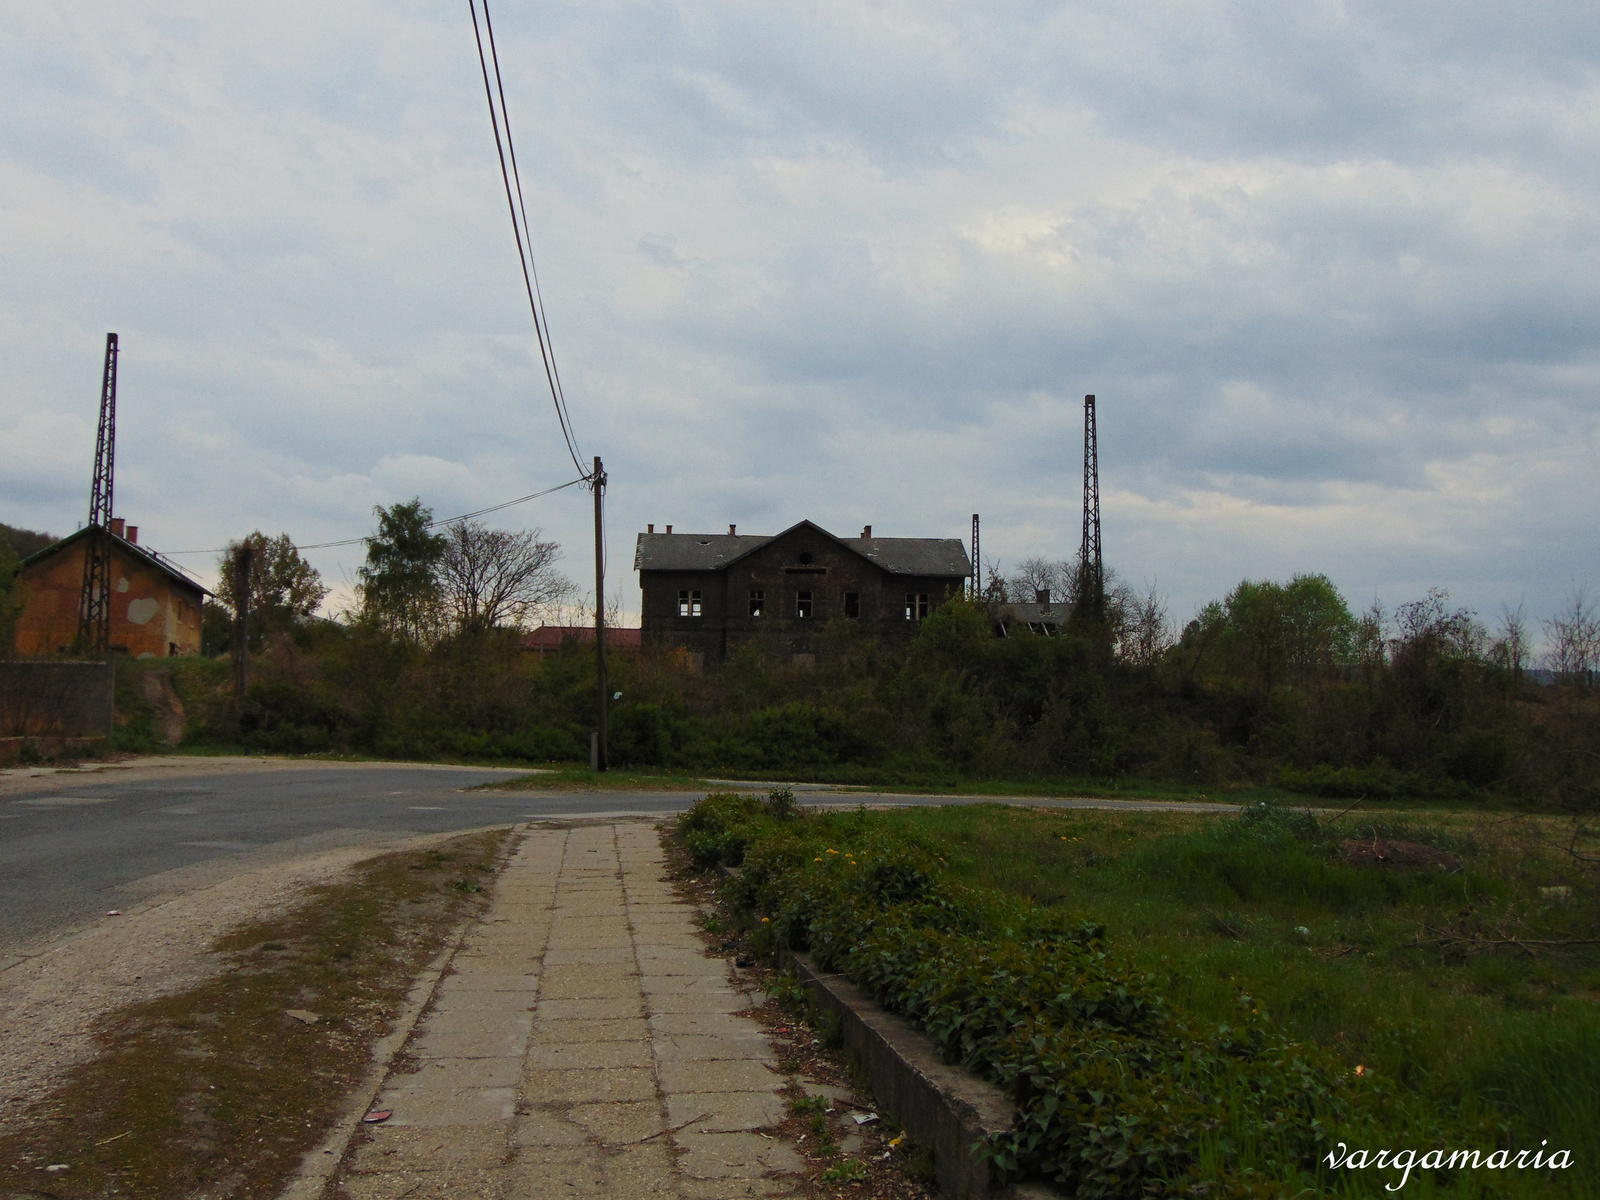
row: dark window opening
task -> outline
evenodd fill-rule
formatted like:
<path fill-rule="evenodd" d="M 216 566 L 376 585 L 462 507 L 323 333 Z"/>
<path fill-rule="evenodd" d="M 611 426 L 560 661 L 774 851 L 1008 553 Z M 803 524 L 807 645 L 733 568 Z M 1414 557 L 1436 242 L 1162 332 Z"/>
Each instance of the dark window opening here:
<path fill-rule="evenodd" d="M 796 615 L 800 618 L 810 618 L 813 614 L 813 594 L 809 591 L 799 591 L 797 595 L 797 604 Z"/>
<path fill-rule="evenodd" d="M 754 617 L 762 617 L 764 610 L 764 589 L 751 589 L 749 593 L 749 616 Z"/>
<path fill-rule="evenodd" d="M 809 550 L 798 554 L 798 561 L 805 566 L 813 562 L 813 557 Z"/>
<path fill-rule="evenodd" d="M 702 594 L 700 590 L 681 589 L 678 594 L 678 616 L 683 617 L 702 617 Z"/>
<path fill-rule="evenodd" d="M 844 598 L 844 606 L 845 616 L 849 618 L 860 618 L 860 594 L 856 592 L 846 592 Z"/>
<path fill-rule="evenodd" d="M 909 620 L 913 619 L 917 620 L 924 619 L 929 615 L 929 594 L 920 594 L 906 593 L 905 617 Z"/>

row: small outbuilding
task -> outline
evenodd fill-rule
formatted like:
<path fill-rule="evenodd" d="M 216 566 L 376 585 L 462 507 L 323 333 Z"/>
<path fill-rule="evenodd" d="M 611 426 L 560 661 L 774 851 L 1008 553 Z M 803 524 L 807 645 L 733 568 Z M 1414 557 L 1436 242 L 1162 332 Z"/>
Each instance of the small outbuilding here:
<path fill-rule="evenodd" d="M 112 598 L 109 637 L 111 649 L 139 658 L 193 655 L 200 652 L 202 606 L 210 592 L 170 562 L 138 544 L 138 529 L 119 518 L 110 522 Z M 15 624 L 14 649 L 21 656 L 44 656 L 70 649 L 77 637 L 85 558 L 92 530 L 87 527 L 24 559 L 20 572 L 24 606 Z"/>

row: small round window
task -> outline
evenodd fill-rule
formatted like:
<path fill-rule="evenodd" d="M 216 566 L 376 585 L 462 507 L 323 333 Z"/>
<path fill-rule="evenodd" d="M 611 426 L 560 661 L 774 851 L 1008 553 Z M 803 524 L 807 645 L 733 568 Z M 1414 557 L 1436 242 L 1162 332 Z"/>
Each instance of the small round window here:
<path fill-rule="evenodd" d="M 802 564 L 810 564 L 813 560 L 813 555 L 809 552 L 801 552 L 798 557 L 798 561 Z"/>

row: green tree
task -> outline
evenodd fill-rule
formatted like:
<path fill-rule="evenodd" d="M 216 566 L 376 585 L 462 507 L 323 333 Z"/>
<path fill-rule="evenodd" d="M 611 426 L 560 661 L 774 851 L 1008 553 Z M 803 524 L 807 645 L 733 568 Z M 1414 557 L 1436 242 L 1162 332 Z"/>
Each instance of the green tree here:
<path fill-rule="evenodd" d="M 1219 604 L 1211 604 L 1185 629 L 1182 646 L 1196 667 L 1207 658 L 1224 673 L 1249 681 L 1265 696 L 1286 683 L 1304 684 L 1354 660 L 1360 628 L 1336 586 L 1324 574 L 1295 575 L 1287 584 L 1244 580 Z"/>
<path fill-rule="evenodd" d="M 271 539 L 258 530 L 239 541 L 231 542 L 218 561 L 220 580 L 216 594 L 217 601 L 233 615 L 238 611 L 237 575 L 234 567 L 235 557 L 240 548 L 247 546 L 252 550 L 250 605 L 254 642 L 264 631 L 285 629 L 312 617 L 330 590 L 323 584 L 319 573 L 303 559 L 286 532 Z"/>
<path fill-rule="evenodd" d="M 415 642 L 432 641 L 440 624 L 440 592 L 437 573 L 448 539 L 429 531 L 433 512 L 415 497 L 411 501 L 373 510 L 378 519 L 378 530 L 368 539 L 367 562 L 359 571 L 363 617 L 398 635 Z"/>

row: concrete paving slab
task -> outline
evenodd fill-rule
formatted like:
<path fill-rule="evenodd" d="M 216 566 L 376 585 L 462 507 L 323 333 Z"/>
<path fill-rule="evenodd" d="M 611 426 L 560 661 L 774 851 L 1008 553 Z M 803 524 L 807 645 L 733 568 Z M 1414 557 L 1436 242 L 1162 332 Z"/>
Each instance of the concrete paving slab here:
<path fill-rule="evenodd" d="M 654 1035 L 667 1034 L 671 1035 L 690 1034 L 720 1037 L 730 1037 L 750 1033 L 753 1023 L 747 1019 L 728 1013 L 674 1013 L 656 1013 L 649 1016 L 647 1024 Z"/>
<path fill-rule="evenodd" d="M 776 1066 L 776 1057 L 765 1035 L 757 1028 L 754 1032 L 729 1034 L 720 1036 L 698 1035 L 658 1035 L 653 1041 L 655 1057 L 662 1064 L 682 1062 L 706 1062 L 722 1060 L 748 1060 Z"/>
<path fill-rule="evenodd" d="M 761 1178 L 769 1173 L 800 1172 L 803 1168 L 803 1162 L 791 1146 L 755 1133 L 742 1132 L 710 1134 L 695 1134 L 685 1131 L 675 1136 L 680 1151 L 679 1168 L 688 1177 L 701 1180 L 716 1179 L 724 1180 Z"/>
<path fill-rule="evenodd" d="M 530 1068 L 541 1069 L 651 1067 L 653 1059 L 650 1043 L 644 1040 L 628 1041 L 613 1040 L 564 1043 L 541 1044 L 536 1040 L 529 1048 L 525 1061 Z"/>
<path fill-rule="evenodd" d="M 555 1000 L 597 997 L 611 998 L 626 995 L 637 995 L 639 990 L 639 975 L 634 964 L 619 963 L 615 964 L 577 964 L 547 967 L 539 992 L 540 1004 Z"/>
<path fill-rule="evenodd" d="M 733 1013 L 752 1006 L 755 1002 L 747 995 L 730 991 L 677 994 L 653 994 L 646 998 L 646 1006 L 651 1014 L 682 1013 Z"/>
<path fill-rule="evenodd" d="M 509 1057 L 521 1057 L 526 1051 L 529 1036 L 525 1033 L 509 1032 L 498 1034 L 441 1033 L 425 1032 L 408 1046 L 409 1053 L 418 1058 L 461 1058 L 494 1059 Z"/>
<path fill-rule="evenodd" d="M 468 1012 L 489 1013 L 513 1013 L 530 1014 L 534 1006 L 534 991 L 504 991 L 454 988 L 446 989 L 441 987 L 436 995 L 436 1011 L 458 1013 Z"/>
<path fill-rule="evenodd" d="M 406 1086 L 394 1088 L 386 1086 L 380 1093 L 375 1107 L 392 1109 L 394 1114 L 385 1124 L 398 1128 L 410 1126 L 460 1126 L 489 1125 L 513 1118 L 516 1106 L 515 1088 L 509 1086 L 464 1088 Z"/>
<path fill-rule="evenodd" d="M 472 1059 L 431 1058 L 419 1060 L 419 1068 L 414 1072 L 392 1076 L 390 1082 L 399 1087 L 414 1086 L 435 1088 L 500 1087 L 515 1087 L 519 1081 L 524 1060 L 515 1056 L 501 1059 L 484 1058 Z"/>
<path fill-rule="evenodd" d="M 473 1126 L 364 1126 L 351 1150 L 348 1170 L 357 1174 L 388 1173 L 403 1171 L 466 1171 L 499 1161 L 513 1124 L 510 1120 Z"/>
<path fill-rule="evenodd" d="M 727 982 L 730 977 L 729 965 L 726 960 L 696 954 L 684 953 L 680 955 L 664 956 L 653 956 L 642 961 L 644 974 L 655 977 L 666 976 L 694 976 L 714 978 Z"/>
<path fill-rule="evenodd" d="M 449 1171 L 353 1176 L 341 1182 L 341 1195 L 347 1200 L 494 1200 L 512 1200 L 512 1176 L 509 1168 L 489 1168 L 470 1172 Z"/>
<path fill-rule="evenodd" d="M 644 1139 L 663 1136 L 669 1125 L 658 1098 L 645 1101 L 599 1104 L 574 1105 L 567 1110 L 566 1119 L 583 1130 L 585 1134 L 613 1146 L 640 1142 Z"/>
<path fill-rule="evenodd" d="M 632 995 L 605 998 L 569 999 L 553 999 L 540 1002 L 536 1010 L 536 1015 L 543 1020 L 575 1019 L 596 1020 L 643 1016 L 643 999 L 635 989 Z"/>
<path fill-rule="evenodd" d="M 733 993 L 725 970 L 712 974 L 707 973 L 679 974 L 646 974 L 639 979 L 639 985 L 647 996 L 676 995 L 695 993 Z"/>
<path fill-rule="evenodd" d="M 451 1034 L 493 1036 L 512 1034 L 526 1035 L 532 1031 L 533 1014 L 525 1004 L 519 1007 L 497 1008 L 460 1008 L 453 1006 L 437 1010 L 424 1019 L 424 1035 L 446 1035 Z"/>
<path fill-rule="evenodd" d="M 537 990 L 539 974 L 499 971 L 480 965 L 467 968 L 458 968 L 440 981 L 439 990 L 442 995 L 468 991 L 532 992 Z"/>
<path fill-rule="evenodd" d="M 542 958 L 545 968 L 563 965 L 580 964 L 635 963 L 635 956 L 631 941 L 627 944 L 604 948 L 554 949 L 548 950 Z"/>
<path fill-rule="evenodd" d="M 520 1108 L 516 1121 L 511 1125 L 509 1139 L 510 1145 L 552 1149 L 564 1147 L 587 1147 L 590 1143 L 590 1135 L 584 1127 L 570 1118 L 566 1106 L 553 1106 L 549 1108 Z"/>
<path fill-rule="evenodd" d="M 545 1045 L 561 1042 L 573 1043 L 621 1040 L 636 1041 L 647 1039 L 650 1035 L 650 1027 L 641 1016 L 627 1018 L 594 1020 L 580 1019 L 551 1019 L 545 1014 L 536 1012 L 535 1037 L 538 1044 Z"/>
<path fill-rule="evenodd" d="M 535 1103 L 566 1102 L 575 1103 L 641 1100 L 653 1099 L 657 1096 L 654 1074 L 647 1068 L 615 1068 L 611 1069 L 575 1069 L 565 1070 L 529 1069 L 524 1072 L 522 1088 L 529 1100 Z"/>
<path fill-rule="evenodd" d="M 787 1114 L 787 1104 L 783 1097 L 770 1090 L 742 1092 L 684 1092 L 667 1096 L 668 1125 L 673 1128 L 686 1125 L 686 1132 L 725 1132 L 748 1131 L 774 1126 L 782 1122 Z"/>
<path fill-rule="evenodd" d="M 657 1073 L 663 1091 L 668 1095 L 684 1092 L 728 1092 L 754 1090 L 772 1090 L 783 1085 L 783 1078 L 759 1061 L 730 1059 L 697 1062 L 675 1061 L 659 1063 Z"/>

